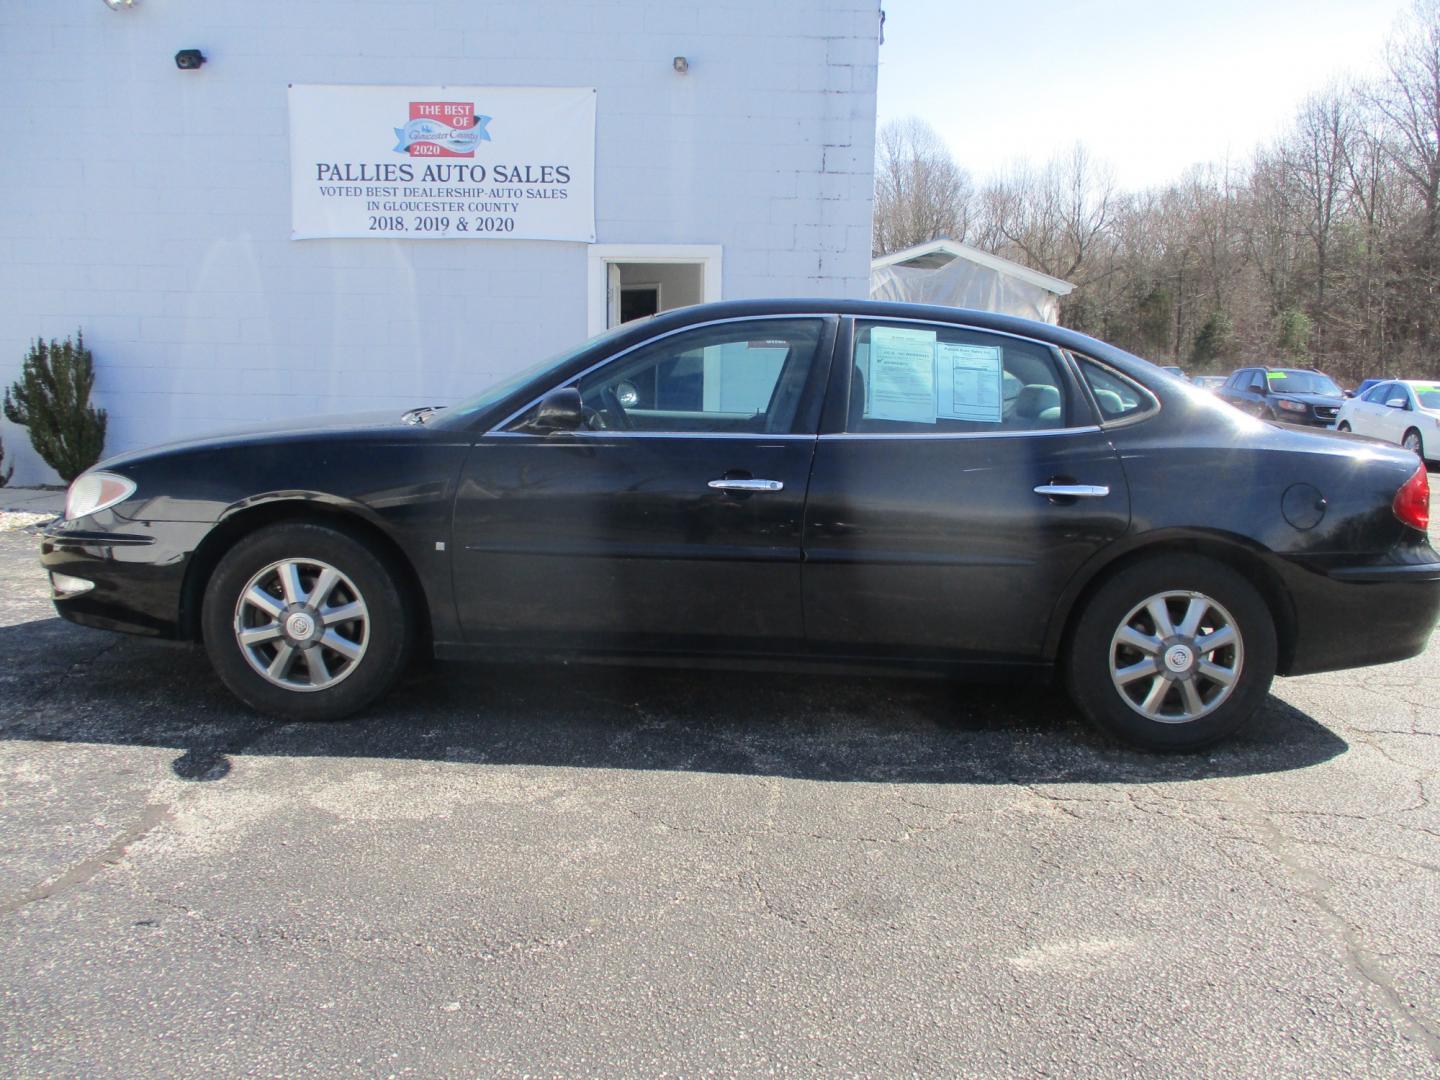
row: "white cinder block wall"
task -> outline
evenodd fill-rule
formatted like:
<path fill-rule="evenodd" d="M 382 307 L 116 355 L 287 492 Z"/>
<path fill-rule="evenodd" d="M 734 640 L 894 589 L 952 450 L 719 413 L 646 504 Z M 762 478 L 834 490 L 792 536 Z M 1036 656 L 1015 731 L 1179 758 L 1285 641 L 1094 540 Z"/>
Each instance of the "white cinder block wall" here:
<path fill-rule="evenodd" d="M 84 331 L 98 363 L 96 401 L 111 413 L 107 453 L 253 420 L 450 400 L 586 336 L 587 247 L 557 242 L 365 239 L 291 241 L 287 91 L 288 83 L 596 86 L 596 238 L 599 244 L 722 244 L 724 298 L 788 295 L 865 296 L 868 287 L 879 0 L 246 0 L 139 0 L 133 11 L 111 12 L 98 0 L 0 4 L 0 139 L 0 380 L 14 381 L 31 338 Z M 23 428 L 0 424 L 16 483 L 57 480 L 31 451 Z M 173 53 L 193 46 L 209 59 L 196 73 L 176 70 Z M 671 70 L 677 54 L 691 61 L 686 76 Z"/>

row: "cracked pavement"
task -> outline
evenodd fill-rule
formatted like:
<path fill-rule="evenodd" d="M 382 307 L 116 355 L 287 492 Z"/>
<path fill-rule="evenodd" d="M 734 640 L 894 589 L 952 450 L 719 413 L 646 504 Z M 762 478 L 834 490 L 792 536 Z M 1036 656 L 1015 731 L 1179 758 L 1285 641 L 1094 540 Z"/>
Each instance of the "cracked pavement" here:
<path fill-rule="evenodd" d="M 1437 652 L 1397 665 L 1280 681 L 1250 732 L 1200 755 L 1161 758 L 1117 747 L 1089 731 L 1055 691 L 817 675 L 437 665 L 355 722 L 304 727 L 256 718 L 223 692 L 199 651 L 73 627 L 53 616 L 29 531 L 0 531 L 0 1062 L 9 1076 L 899 1075 L 1034 1076 L 1440 1076 L 1440 784 L 1440 711 L 1430 690 Z"/>

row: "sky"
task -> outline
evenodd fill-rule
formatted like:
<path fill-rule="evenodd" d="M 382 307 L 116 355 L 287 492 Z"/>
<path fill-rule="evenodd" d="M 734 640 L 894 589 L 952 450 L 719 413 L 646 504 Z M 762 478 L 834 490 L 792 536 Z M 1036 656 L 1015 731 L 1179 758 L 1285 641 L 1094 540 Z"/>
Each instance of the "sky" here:
<path fill-rule="evenodd" d="M 883 0 L 887 18 L 878 79 L 879 122 L 915 115 L 933 126 L 978 184 L 1019 158 L 1039 163 L 1081 142 L 1112 168 L 1121 188 L 1134 190 L 1175 180 L 1193 163 L 1239 161 L 1283 130 L 1305 98 L 1345 75 L 1363 76 L 1380 71 L 1384 44 L 1409 0 L 1210 0 L 1201 4 L 1169 0 L 1053 0 L 1025 5 L 967 0 Z"/>

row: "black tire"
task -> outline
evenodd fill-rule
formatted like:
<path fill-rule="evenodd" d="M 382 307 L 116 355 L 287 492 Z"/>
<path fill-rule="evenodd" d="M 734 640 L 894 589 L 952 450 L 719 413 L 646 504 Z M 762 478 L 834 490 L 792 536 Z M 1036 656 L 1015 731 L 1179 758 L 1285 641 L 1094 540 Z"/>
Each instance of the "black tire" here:
<path fill-rule="evenodd" d="M 1122 740 L 1153 750 L 1188 750 L 1205 746 L 1234 732 L 1253 717 L 1267 695 L 1276 667 L 1276 635 L 1272 614 L 1258 591 L 1236 571 L 1211 559 L 1186 553 L 1147 558 L 1124 566 L 1091 595 L 1073 628 L 1063 660 L 1068 691 L 1081 712 L 1101 729 Z M 1168 594 L 1196 594 L 1207 604 L 1198 633 L 1188 638 L 1179 633 L 1185 626 L 1174 617 L 1190 610 L 1191 595 L 1178 595 L 1162 600 L 1175 632 L 1170 638 L 1160 634 L 1143 604 Z M 1150 654 L 1119 639 L 1125 625 L 1146 641 L 1171 642 Z M 1239 643 L 1206 651 L 1206 643 L 1225 639 L 1211 635 L 1231 623 Z M 1152 711 L 1169 719 L 1153 718 L 1140 710 L 1150 701 L 1147 690 L 1159 694 Z M 1134 675 L 1149 656 L 1154 662 L 1155 674 Z M 1187 663 L 1183 678 L 1167 666 L 1170 661 Z M 1208 676 L 1206 671 L 1233 676 L 1229 686 Z M 1193 701 L 1201 702 L 1191 718 L 1185 718 Z M 1122 689 L 1119 680 L 1134 676 Z M 1183 681 L 1192 683 L 1186 697 Z M 1119 675 L 1112 675 L 1112 659 Z"/>
<path fill-rule="evenodd" d="M 1426 459 L 1423 437 L 1418 429 L 1411 428 L 1406 431 L 1402 437 L 1401 446 L 1414 451 L 1423 463 Z M 1414 436 L 1414 446 L 1406 445 L 1411 436 Z"/>
<path fill-rule="evenodd" d="M 242 538 L 220 561 L 206 587 L 202 615 L 205 644 L 211 663 L 223 682 L 240 700 L 259 712 L 287 720 L 328 721 L 341 719 L 366 707 L 389 690 L 407 665 L 414 636 L 413 616 L 389 566 L 365 542 L 327 525 L 289 522 L 264 528 Z M 296 603 L 285 603 L 290 593 L 279 580 L 294 566 Z M 238 638 L 242 629 L 265 641 L 245 647 Z M 308 629 L 309 638 L 292 637 L 292 629 Z M 330 624 L 349 612 L 355 617 Z M 323 588 L 327 594 L 309 603 Z M 268 674 L 258 670 L 269 660 Z M 282 645 L 291 651 L 281 658 Z"/>
<path fill-rule="evenodd" d="M 1338 431 L 1348 433 L 1352 431 L 1352 429 L 1348 421 L 1341 421 L 1337 428 Z"/>

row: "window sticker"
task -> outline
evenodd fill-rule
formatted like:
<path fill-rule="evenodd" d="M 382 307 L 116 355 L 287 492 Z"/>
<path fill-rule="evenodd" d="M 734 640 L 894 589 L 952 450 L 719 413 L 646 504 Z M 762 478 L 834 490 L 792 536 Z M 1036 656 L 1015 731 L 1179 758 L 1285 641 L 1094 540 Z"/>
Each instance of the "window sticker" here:
<path fill-rule="evenodd" d="M 944 343 L 938 343 L 938 415 L 943 418 L 984 423 L 1000 423 L 1002 419 L 1002 353 L 999 347 Z"/>
<path fill-rule="evenodd" d="M 1287 373 L 1278 371 L 1266 372 L 1266 378 L 1270 380 L 1282 380 L 1287 378 Z"/>
<path fill-rule="evenodd" d="M 867 416 L 877 419 L 935 424 L 937 419 L 936 366 L 936 331 L 877 326 L 871 329 L 869 384 L 867 388 Z"/>

